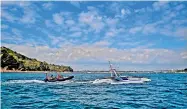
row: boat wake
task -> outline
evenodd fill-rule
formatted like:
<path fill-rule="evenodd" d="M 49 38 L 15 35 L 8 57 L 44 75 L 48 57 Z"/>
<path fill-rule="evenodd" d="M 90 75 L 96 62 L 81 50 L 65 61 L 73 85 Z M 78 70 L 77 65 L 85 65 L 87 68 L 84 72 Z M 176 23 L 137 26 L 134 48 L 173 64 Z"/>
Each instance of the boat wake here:
<path fill-rule="evenodd" d="M 10 80 L 3 83 L 7 84 L 11 84 L 18 83 L 24 83 L 22 84 L 27 83 L 46 83 L 44 81 L 40 80 Z"/>
<path fill-rule="evenodd" d="M 0 82 L 3 84 L 24 84 L 37 83 L 44 84 L 42 83 L 49 84 L 66 84 L 73 83 L 73 81 L 72 80 L 68 80 L 61 82 L 45 82 L 42 80 L 8 80 L 10 81 Z"/>
<path fill-rule="evenodd" d="M 56 81 L 58 82 L 45 82 L 42 80 L 10 80 L 3 82 L 0 83 L 5 84 L 28 84 L 32 83 L 45 84 L 43 83 L 48 84 L 59 84 L 57 85 L 62 84 L 62 85 L 65 84 L 73 84 L 71 83 L 80 84 L 134 84 L 143 83 L 148 81 L 152 81 L 150 79 L 146 78 L 128 78 L 128 80 L 118 81 L 111 79 L 98 79 L 90 81 L 81 81 L 67 80 L 62 82 Z"/>

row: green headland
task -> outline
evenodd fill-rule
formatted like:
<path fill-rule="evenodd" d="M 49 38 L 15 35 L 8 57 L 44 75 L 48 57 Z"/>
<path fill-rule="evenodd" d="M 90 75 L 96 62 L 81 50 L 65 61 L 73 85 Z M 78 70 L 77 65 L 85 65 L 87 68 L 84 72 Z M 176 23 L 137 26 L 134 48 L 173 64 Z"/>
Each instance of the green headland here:
<path fill-rule="evenodd" d="M 13 71 L 48 71 L 65 72 L 63 71 L 73 72 L 73 69 L 69 66 L 60 65 L 50 64 L 44 61 L 45 62 L 40 61 L 36 59 L 30 58 L 21 54 L 6 47 L 2 46 L 1 49 L 1 70 L 4 71 L 12 70 Z"/>

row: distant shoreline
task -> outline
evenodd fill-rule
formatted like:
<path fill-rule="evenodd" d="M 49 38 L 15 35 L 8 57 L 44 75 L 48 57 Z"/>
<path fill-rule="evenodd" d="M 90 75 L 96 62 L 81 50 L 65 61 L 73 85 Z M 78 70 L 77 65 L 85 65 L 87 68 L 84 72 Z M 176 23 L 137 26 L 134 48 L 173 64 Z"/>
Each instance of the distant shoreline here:
<path fill-rule="evenodd" d="M 6 70 L 0 69 L 0 73 L 10 73 L 15 72 L 28 73 L 45 73 L 54 72 L 58 72 L 56 71 L 28 71 L 14 70 Z M 62 72 L 65 73 L 73 73 L 71 72 Z M 59 71 L 59 73 L 60 73 L 60 72 Z"/>
<path fill-rule="evenodd" d="M 13 73 L 17 72 L 22 73 L 49 73 L 53 72 L 64 73 L 73 73 L 73 72 L 69 72 L 65 71 L 65 72 L 51 71 L 28 71 L 14 70 L 8 70 L 0 69 L 0 73 Z M 187 73 L 187 72 L 183 71 L 179 72 L 177 71 L 118 71 L 118 73 Z M 74 71 L 74 72 L 87 73 L 109 73 L 109 71 Z"/>

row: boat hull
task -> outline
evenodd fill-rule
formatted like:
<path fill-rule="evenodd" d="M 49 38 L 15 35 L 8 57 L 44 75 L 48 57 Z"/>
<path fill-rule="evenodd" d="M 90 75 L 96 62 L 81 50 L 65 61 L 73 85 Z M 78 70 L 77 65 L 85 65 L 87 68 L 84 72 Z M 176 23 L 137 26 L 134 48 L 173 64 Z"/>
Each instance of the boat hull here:
<path fill-rule="evenodd" d="M 49 79 L 44 79 L 45 82 L 53 82 L 64 81 L 69 80 L 74 78 L 74 76 L 68 76 L 70 77 L 66 77 L 61 79 L 55 79 L 47 80 Z"/>

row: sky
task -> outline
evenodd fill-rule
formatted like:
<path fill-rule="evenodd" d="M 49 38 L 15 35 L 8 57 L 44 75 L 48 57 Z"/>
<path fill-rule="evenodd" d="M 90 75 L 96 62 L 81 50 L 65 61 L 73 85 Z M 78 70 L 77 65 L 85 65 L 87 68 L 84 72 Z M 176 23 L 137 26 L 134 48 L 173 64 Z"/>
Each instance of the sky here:
<path fill-rule="evenodd" d="M 37 1 L 23 2 L 9 2 L 5 1 L 1 3 L 1 45 L 9 48 L 25 55 L 29 57 L 55 64 L 71 66 L 74 70 L 109 70 L 108 61 L 111 61 L 118 70 L 154 70 L 177 69 L 183 69 L 187 67 L 187 2 L 173 2 L 163 1 L 137 2 L 133 1 L 125 2 L 111 2 L 99 1 L 95 2 L 81 1 L 77 1 L 41 2 Z"/>

